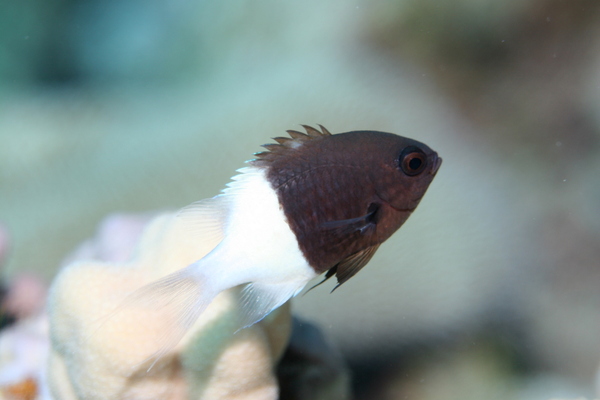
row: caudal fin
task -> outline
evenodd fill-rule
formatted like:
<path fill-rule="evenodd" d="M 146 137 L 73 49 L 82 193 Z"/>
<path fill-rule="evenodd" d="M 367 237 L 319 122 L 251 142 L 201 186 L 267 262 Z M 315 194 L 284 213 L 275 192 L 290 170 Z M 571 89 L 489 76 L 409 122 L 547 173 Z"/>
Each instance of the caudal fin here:
<path fill-rule="evenodd" d="M 142 323 L 152 321 L 141 333 L 144 337 L 139 337 L 139 341 L 151 341 L 151 350 L 145 358 L 135 365 L 149 364 L 147 372 L 164 356 L 178 344 L 194 323 L 212 301 L 218 292 L 212 289 L 208 283 L 200 278 L 197 273 L 198 269 L 197 262 L 185 268 L 147 285 L 135 291 L 124 299 L 122 303 L 112 312 L 101 320 L 94 333 L 102 329 L 105 323 L 119 314 L 141 316 Z M 125 320 L 119 323 L 137 323 Z M 114 341 L 118 343 L 119 337 L 114 337 Z M 139 316 L 136 321 L 140 320 Z"/>

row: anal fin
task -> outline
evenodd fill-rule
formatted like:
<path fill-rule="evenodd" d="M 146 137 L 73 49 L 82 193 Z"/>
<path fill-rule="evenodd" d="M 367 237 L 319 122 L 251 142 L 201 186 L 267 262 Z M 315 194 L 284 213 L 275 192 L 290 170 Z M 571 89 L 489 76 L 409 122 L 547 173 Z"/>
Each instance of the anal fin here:
<path fill-rule="evenodd" d="M 307 282 L 299 282 L 295 281 L 290 283 L 269 284 L 261 283 L 251 283 L 245 286 L 241 294 L 240 302 L 241 306 L 240 317 L 241 330 L 260 321 L 270 313 L 300 292 L 304 287 Z"/>

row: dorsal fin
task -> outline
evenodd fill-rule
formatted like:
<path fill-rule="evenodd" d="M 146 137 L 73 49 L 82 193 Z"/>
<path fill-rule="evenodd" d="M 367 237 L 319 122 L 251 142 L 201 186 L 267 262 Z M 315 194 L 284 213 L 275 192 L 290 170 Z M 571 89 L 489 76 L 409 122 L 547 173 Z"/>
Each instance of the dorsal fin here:
<path fill-rule="evenodd" d="M 304 133 L 293 130 L 286 131 L 291 137 L 277 137 L 273 138 L 277 143 L 261 145 L 268 151 L 259 152 L 254 154 L 256 158 L 249 161 L 252 165 L 259 166 L 267 166 L 275 159 L 282 155 L 299 147 L 305 142 L 321 138 L 327 136 L 331 136 L 331 134 L 326 128 L 319 124 L 321 131 L 307 125 L 302 125 L 306 132 Z"/>

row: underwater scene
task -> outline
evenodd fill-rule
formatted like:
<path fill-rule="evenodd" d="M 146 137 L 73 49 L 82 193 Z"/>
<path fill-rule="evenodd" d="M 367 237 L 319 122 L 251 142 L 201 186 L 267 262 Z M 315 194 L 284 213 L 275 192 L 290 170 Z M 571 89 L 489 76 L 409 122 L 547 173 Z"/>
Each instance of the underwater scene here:
<path fill-rule="evenodd" d="M 0 3 L 0 400 L 591 400 L 600 398 L 600 2 L 592 0 L 374 0 L 287 1 L 213 0 L 31 0 Z"/>

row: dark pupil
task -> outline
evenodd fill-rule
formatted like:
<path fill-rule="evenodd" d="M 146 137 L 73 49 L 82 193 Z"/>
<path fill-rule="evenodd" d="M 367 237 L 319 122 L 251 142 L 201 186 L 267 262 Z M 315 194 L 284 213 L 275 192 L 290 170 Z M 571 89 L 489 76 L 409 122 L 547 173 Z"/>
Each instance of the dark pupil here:
<path fill-rule="evenodd" d="M 415 170 L 419 169 L 422 164 L 422 160 L 416 157 L 410 160 L 408 166 L 409 164 L 410 169 Z"/>

